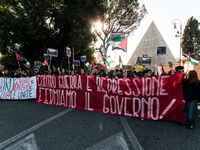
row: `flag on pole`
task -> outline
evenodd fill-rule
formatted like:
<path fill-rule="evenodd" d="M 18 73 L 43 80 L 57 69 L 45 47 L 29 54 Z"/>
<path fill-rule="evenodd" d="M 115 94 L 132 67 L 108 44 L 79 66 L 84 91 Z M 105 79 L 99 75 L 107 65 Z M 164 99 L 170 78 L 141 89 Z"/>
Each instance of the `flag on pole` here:
<path fill-rule="evenodd" d="M 165 72 L 163 66 L 161 62 L 161 66 L 162 72 L 163 74 Z"/>
<path fill-rule="evenodd" d="M 125 52 L 127 52 L 127 37 L 125 36 L 121 36 L 123 37 L 117 37 L 113 39 L 110 39 L 112 40 L 107 43 L 108 44 L 112 45 L 114 51 L 116 49 L 121 49 Z"/>
<path fill-rule="evenodd" d="M 103 62 L 99 62 L 102 67 L 106 67 L 106 64 Z"/>
<path fill-rule="evenodd" d="M 192 65 L 198 66 L 199 60 L 196 60 L 195 57 L 191 57 L 191 54 L 189 52 L 189 61 L 190 61 Z"/>
<path fill-rule="evenodd" d="M 57 72 L 57 70 L 53 64 L 53 72 Z"/>
<path fill-rule="evenodd" d="M 103 46 L 102 45 L 99 49 L 99 51 L 103 54 L 101 55 L 105 56 L 105 50 Z"/>
<path fill-rule="evenodd" d="M 45 58 L 45 61 L 41 64 L 48 66 L 48 64 Z"/>
<path fill-rule="evenodd" d="M 17 61 L 23 62 L 23 65 L 30 69 L 31 65 L 27 60 L 25 57 L 18 53 L 14 53 L 16 54 Z"/>
<path fill-rule="evenodd" d="M 106 58 L 105 58 L 101 52 L 99 50 L 97 57 L 97 59 L 101 62 L 107 62 Z"/>
<path fill-rule="evenodd" d="M 20 62 L 27 61 L 25 57 L 18 53 L 16 53 L 17 62 L 18 61 L 22 61 Z"/>
<path fill-rule="evenodd" d="M 102 46 L 99 50 L 97 57 L 98 61 L 101 62 L 103 62 L 105 64 L 107 63 L 109 67 L 110 65 L 107 60 L 103 54 L 102 50 L 103 51 L 102 47 L 103 48 Z M 105 54 L 105 51 L 104 52 Z M 102 63 L 100 63 L 100 64 L 101 64 Z M 106 65 L 104 65 L 104 66 L 105 66 Z"/>
<path fill-rule="evenodd" d="M 24 66 L 25 66 L 30 69 L 31 65 L 27 60 L 24 64 Z"/>
<path fill-rule="evenodd" d="M 122 63 L 121 56 L 120 54 L 119 57 L 119 63 Z"/>
<path fill-rule="evenodd" d="M 96 65 L 94 59 L 91 64 L 91 68 L 92 70 L 95 65 Z"/>
<path fill-rule="evenodd" d="M 91 65 L 88 61 L 85 65 L 88 69 Z"/>

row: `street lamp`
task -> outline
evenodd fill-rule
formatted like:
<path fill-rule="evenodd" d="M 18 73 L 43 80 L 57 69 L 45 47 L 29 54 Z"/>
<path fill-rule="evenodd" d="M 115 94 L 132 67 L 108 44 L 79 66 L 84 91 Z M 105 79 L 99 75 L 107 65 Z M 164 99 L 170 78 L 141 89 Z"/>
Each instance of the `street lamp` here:
<path fill-rule="evenodd" d="M 182 31 L 182 23 L 180 19 L 174 19 L 172 22 L 173 26 L 174 24 L 174 29 L 178 28 L 176 26 L 177 23 L 180 24 L 180 31 L 177 31 L 177 35 L 176 33 L 175 37 L 180 37 L 180 49 L 179 62 L 179 66 L 181 66 L 181 45 Z M 176 22 L 177 21 L 179 22 Z"/>

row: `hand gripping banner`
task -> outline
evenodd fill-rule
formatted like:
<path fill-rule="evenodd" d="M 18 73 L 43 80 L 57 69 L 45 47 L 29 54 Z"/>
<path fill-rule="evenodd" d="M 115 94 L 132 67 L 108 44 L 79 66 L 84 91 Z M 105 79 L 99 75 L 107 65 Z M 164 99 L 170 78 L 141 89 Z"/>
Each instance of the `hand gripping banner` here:
<path fill-rule="evenodd" d="M 108 114 L 133 117 L 137 118 L 141 118 L 149 120 L 169 120 L 181 122 L 185 122 L 183 113 L 183 109 L 184 105 L 181 101 L 184 99 L 183 94 L 182 82 L 183 82 L 183 74 L 178 74 L 176 75 L 168 75 L 156 77 L 126 78 L 118 79 L 114 79 L 92 76 L 94 77 L 83 75 L 38 75 L 37 78 L 37 97 L 36 102 L 39 103 L 58 106 L 66 107 Z"/>

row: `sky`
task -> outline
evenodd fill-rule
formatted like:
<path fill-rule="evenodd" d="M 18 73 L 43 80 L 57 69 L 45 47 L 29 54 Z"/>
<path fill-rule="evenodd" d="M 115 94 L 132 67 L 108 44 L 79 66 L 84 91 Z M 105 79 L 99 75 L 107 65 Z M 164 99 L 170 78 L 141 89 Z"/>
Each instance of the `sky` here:
<path fill-rule="evenodd" d="M 143 20 L 142 20 L 140 25 L 137 30 L 134 31 L 128 38 L 128 52 L 126 53 L 122 51 L 117 51 L 116 54 L 116 64 L 118 64 L 119 55 L 123 56 L 122 57 L 123 64 L 127 64 L 128 60 L 129 60 L 140 41 L 150 25 L 153 20 L 158 29 L 165 40 L 165 41 L 169 47 L 175 58 L 179 57 L 180 47 L 180 38 L 176 38 L 175 36 L 176 32 L 180 30 L 179 26 L 181 25 L 177 24 L 177 29 L 173 29 L 174 25 L 173 27 L 172 21 L 175 19 L 180 19 L 182 23 L 182 33 L 188 20 L 191 16 L 194 16 L 200 23 L 200 0 L 189 0 L 191 1 L 185 0 L 139 0 L 140 6 L 144 3 L 148 12 L 148 13 Z M 110 48 L 108 51 L 108 55 L 112 56 L 108 60 L 114 59 L 114 53 Z M 115 64 L 110 65 L 113 67 L 114 65 Z M 97 41 L 97 47 L 98 45 L 99 41 L 98 43 Z"/>

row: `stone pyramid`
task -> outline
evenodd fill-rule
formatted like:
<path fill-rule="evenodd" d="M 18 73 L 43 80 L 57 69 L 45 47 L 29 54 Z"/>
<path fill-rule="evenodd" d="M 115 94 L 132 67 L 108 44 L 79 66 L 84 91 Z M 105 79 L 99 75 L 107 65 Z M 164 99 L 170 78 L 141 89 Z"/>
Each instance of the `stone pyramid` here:
<path fill-rule="evenodd" d="M 149 27 L 141 40 L 133 53 L 129 61 L 128 60 L 128 64 L 134 64 L 138 57 L 142 57 L 143 54 L 147 54 L 147 57 L 151 57 L 151 66 L 145 66 L 146 68 L 155 69 L 155 65 L 159 66 L 162 62 L 163 65 L 167 65 L 169 63 L 167 62 L 172 62 L 174 64 L 178 63 L 176 61 L 176 60 L 170 50 L 161 34 L 153 21 Z M 166 55 L 158 56 L 157 55 L 157 47 L 159 46 L 166 46 Z"/>

